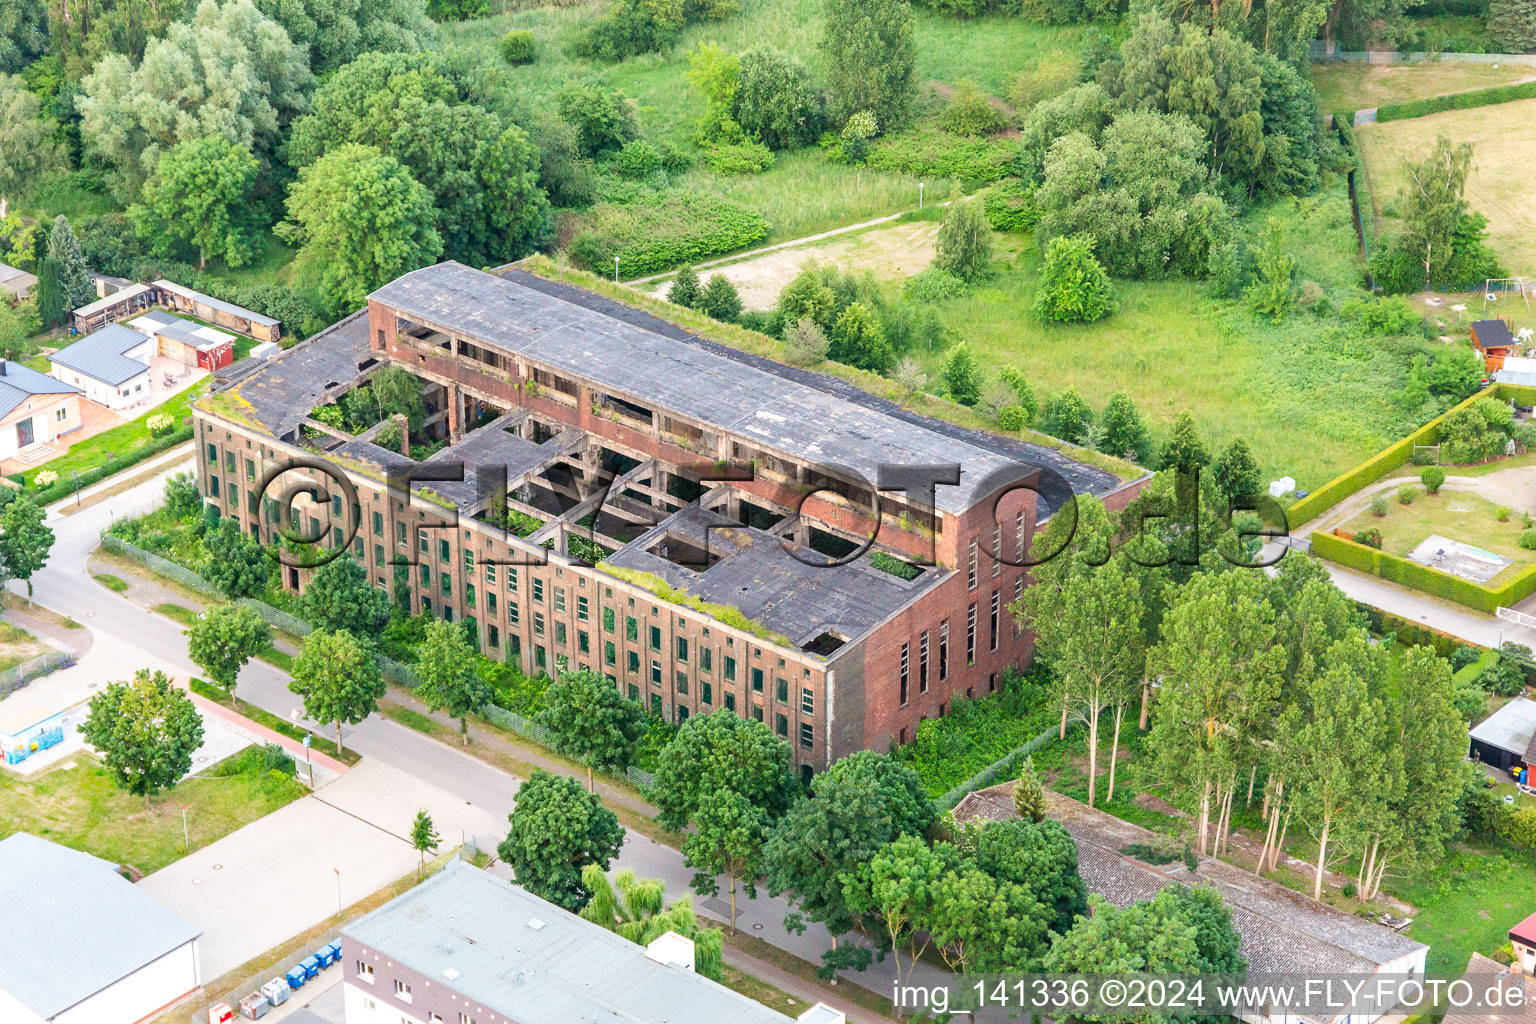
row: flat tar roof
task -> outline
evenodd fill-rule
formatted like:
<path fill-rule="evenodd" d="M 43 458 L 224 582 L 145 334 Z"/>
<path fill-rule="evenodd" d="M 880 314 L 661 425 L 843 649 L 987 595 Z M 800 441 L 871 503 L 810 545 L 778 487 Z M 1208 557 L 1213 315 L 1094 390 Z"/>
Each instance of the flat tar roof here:
<path fill-rule="evenodd" d="M 941 510 L 957 514 L 973 507 L 989 474 L 1020 466 L 1047 466 L 1063 476 L 1073 491 L 1106 494 L 1120 484 L 1113 474 L 1072 461 L 1055 450 L 957 427 L 911 413 L 848 384 L 823 375 L 795 370 L 697 337 L 652 315 L 579 288 L 545 280 L 516 268 L 492 275 L 451 261 L 404 274 L 369 297 L 414 320 L 556 368 L 637 403 L 675 412 L 807 463 L 847 466 L 874 483 L 879 465 L 960 464 L 961 485 L 938 487 L 936 499 Z M 1065 495 L 1046 495 L 1047 511 L 1059 506 Z"/>
<path fill-rule="evenodd" d="M 343 929 L 343 935 L 416 971 L 493 1012 L 527 1024 L 572 1024 L 579 1021 L 613 1024 L 789 1024 L 789 1018 L 685 968 L 650 961 L 645 948 L 463 862 L 456 861 L 430 879 Z"/>

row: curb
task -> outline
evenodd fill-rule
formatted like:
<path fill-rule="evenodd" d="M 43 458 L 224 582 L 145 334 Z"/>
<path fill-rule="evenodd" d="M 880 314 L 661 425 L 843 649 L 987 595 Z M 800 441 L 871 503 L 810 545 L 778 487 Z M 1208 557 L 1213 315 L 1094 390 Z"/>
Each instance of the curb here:
<path fill-rule="evenodd" d="M 350 766 L 312 748 L 306 749 L 302 743 L 247 718 L 227 707 L 192 691 L 188 688 L 186 692 L 196 706 L 202 710 L 214 713 L 221 718 L 253 733 L 267 741 L 278 745 L 297 757 L 304 757 L 340 775 L 344 775 L 350 770 Z"/>

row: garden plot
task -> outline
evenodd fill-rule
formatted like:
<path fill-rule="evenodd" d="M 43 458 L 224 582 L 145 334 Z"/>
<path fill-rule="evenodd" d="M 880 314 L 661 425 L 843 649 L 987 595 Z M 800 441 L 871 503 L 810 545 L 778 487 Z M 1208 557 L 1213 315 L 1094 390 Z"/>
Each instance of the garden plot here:
<path fill-rule="evenodd" d="M 1383 491 L 1380 496 L 1388 499 L 1384 516 L 1367 507 L 1342 524 L 1342 529 L 1353 536 L 1375 530 L 1381 534 L 1380 550 L 1479 583 L 1487 583 L 1514 567 L 1524 567 L 1536 561 L 1536 552 L 1520 546 L 1519 537 L 1526 528 L 1520 515 L 1463 486 L 1482 484 L 1483 480 L 1458 480 L 1454 490 L 1449 481 L 1438 495 L 1429 495 L 1410 483 L 1418 492 L 1412 503 L 1402 504 L 1394 491 Z"/>

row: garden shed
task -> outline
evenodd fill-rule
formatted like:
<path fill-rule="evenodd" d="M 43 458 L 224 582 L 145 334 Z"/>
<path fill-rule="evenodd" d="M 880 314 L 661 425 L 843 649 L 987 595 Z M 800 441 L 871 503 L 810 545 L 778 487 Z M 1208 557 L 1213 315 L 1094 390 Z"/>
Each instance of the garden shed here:
<path fill-rule="evenodd" d="M 1470 731 L 1470 757 L 1501 770 L 1506 771 L 1518 764 L 1536 763 L 1536 701 L 1517 696 Z"/>

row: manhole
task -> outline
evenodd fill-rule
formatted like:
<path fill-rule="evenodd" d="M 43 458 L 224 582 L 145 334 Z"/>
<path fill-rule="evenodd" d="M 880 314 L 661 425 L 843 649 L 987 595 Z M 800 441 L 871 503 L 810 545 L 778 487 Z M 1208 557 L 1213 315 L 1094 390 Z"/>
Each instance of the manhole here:
<path fill-rule="evenodd" d="M 222 864 L 212 864 L 212 870 L 217 871 L 222 870 Z"/>
<path fill-rule="evenodd" d="M 207 757 L 205 754 L 204 756 L 200 756 L 196 759 L 198 763 L 203 763 L 207 761 Z"/>
<path fill-rule="evenodd" d="M 752 927 L 754 931 L 759 931 L 763 929 L 763 925 L 760 923 L 755 923 Z"/>

